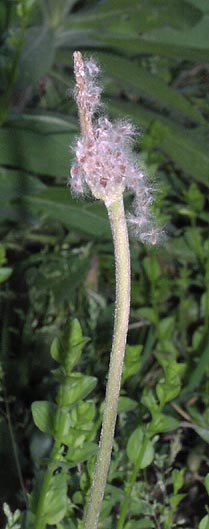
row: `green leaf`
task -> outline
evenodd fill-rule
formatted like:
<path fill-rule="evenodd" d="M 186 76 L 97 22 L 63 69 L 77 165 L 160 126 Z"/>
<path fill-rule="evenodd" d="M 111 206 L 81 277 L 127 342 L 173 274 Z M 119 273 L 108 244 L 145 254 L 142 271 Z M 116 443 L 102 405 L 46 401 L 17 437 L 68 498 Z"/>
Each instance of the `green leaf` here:
<path fill-rule="evenodd" d="M 43 512 L 42 516 L 45 523 L 50 525 L 54 525 L 61 521 L 64 517 L 67 509 L 67 478 L 64 473 L 60 473 L 52 476 L 48 491 L 47 491 L 43 507 Z"/>
<path fill-rule="evenodd" d="M 25 175 L 20 172 L 16 170 L 3 168 L 1 166 L 0 171 L 0 200 L 3 204 L 6 198 L 7 201 L 16 200 L 19 198 L 24 198 L 25 196 L 37 194 L 47 189 L 47 187 L 37 178 L 33 177 L 30 175 Z"/>
<path fill-rule="evenodd" d="M 184 479 L 185 469 L 177 470 L 179 469 L 174 469 L 172 472 L 172 479 L 174 491 L 174 494 L 177 494 L 180 489 L 181 489 L 184 484 Z"/>
<path fill-rule="evenodd" d="M 209 21 L 209 17 L 207 14 L 201 18 L 200 21 L 191 28 L 180 31 L 170 28 L 160 28 L 160 30 L 153 30 L 146 34 L 145 38 L 150 41 L 166 45 L 174 45 L 175 47 L 186 48 L 191 50 L 201 50 L 204 52 L 209 46 L 209 35 L 208 31 Z"/>
<path fill-rule="evenodd" d="M 32 403 L 32 414 L 35 425 L 43 432 L 48 434 L 52 436 L 54 436 L 55 430 L 55 423 L 57 411 L 58 410 L 57 406 L 53 403 L 46 401 L 36 401 Z"/>
<path fill-rule="evenodd" d="M 81 327 L 79 321 L 75 318 L 67 327 L 61 339 L 55 338 L 52 344 L 51 349 L 51 354 L 52 358 L 62 365 L 65 369 L 66 373 L 69 374 L 74 367 L 79 361 L 83 349 L 86 344 L 89 340 L 87 337 L 83 337 Z"/>
<path fill-rule="evenodd" d="M 201 192 L 199 188 L 195 182 L 193 182 L 190 186 L 188 191 L 186 195 L 188 202 L 192 209 L 193 210 L 197 213 L 202 213 L 200 212 L 204 209 L 205 201 L 205 197 L 203 193 Z"/>
<path fill-rule="evenodd" d="M 180 423 L 174 418 L 170 416 L 168 416 L 159 412 L 155 412 L 149 425 L 148 426 L 148 433 L 152 435 L 168 432 L 176 430 L 179 426 Z"/>
<path fill-rule="evenodd" d="M 209 444 L 209 428 L 207 428 L 200 426 L 196 424 L 192 424 L 190 427 L 194 429 L 197 434 L 208 444 Z"/>
<path fill-rule="evenodd" d="M 70 193 L 66 189 L 57 187 L 49 189 L 45 193 L 26 201 L 30 204 L 31 210 L 47 215 L 48 217 L 61 222 L 67 227 L 71 229 L 75 229 L 79 231 L 95 237 L 101 237 L 108 240 L 111 239 L 111 235 L 108 220 L 104 206 L 100 203 L 91 203 L 79 201 L 71 198 Z"/>
<path fill-rule="evenodd" d="M 83 462 L 88 460 L 91 457 L 97 453 L 98 449 L 98 445 L 95 443 L 89 442 L 85 442 L 84 446 L 80 446 L 76 448 L 69 447 L 66 459 L 68 460 L 66 461 L 72 461 L 76 463 L 77 464 L 83 463 Z"/>
<path fill-rule="evenodd" d="M 150 465 L 153 460 L 154 456 L 154 450 L 152 442 L 145 438 L 144 434 L 141 428 L 142 427 L 138 427 L 131 435 L 128 441 L 127 448 L 127 454 L 130 461 L 134 464 L 138 464 L 138 463 L 141 458 L 140 465 L 140 469 L 143 469 Z"/>
<path fill-rule="evenodd" d="M 176 91 L 172 89 L 159 77 L 155 74 L 150 73 L 147 68 L 144 68 L 137 63 L 124 58 L 113 55 L 100 54 L 99 57 L 103 70 L 112 77 L 117 80 L 127 93 L 131 88 L 140 93 L 143 97 L 152 99 L 159 105 L 172 111 L 174 111 L 199 123 L 204 123 L 204 120 L 202 116 L 186 98 Z M 124 71 L 127 74 L 124 76 Z"/>
<path fill-rule="evenodd" d="M 200 522 L 199 526 L 198 524 L 198 529 L 209 529 L 209 515 L 205 515 L 207 516 L 204 516 Z"/>
<path fill-rule="evenodd" d="M 158 335 L 160 340 L 165 340 L 169 338 L 175 327 L 175 317 L 173 316 L 168 316 L 160 321 L 159 323 L 158 330 Z"/>
<path fill-rule="evenodd" d="M 65 381 L 65 383 L 60 385 L 58 397 L 58 401 L 61 406 L 66 407 L 70 407 L 75 405 L 75 403 L 84 398 L 94 389 L 97 383 L 97 378 L 90 376 L 85 376 L 80 373 L 72 373 Z"/>
<path fill-rule="evenodd" d="M 134 375 L 139 371 L 141 364 L 141 359 L 140 357 L 143 349 L 143 345 L 136 345 L 131 346 L 127 344 L 126 348 L 124 364 L 122 379 L 122 384 L 129 378 Z"/>
<path fill-rule="evenodd" d="M 6 267 L 0 267 L 0 283 L 3 283 L 4 282 L 9 278 L 13 271 L 12 268 Z"/>
<path fill-rule="evenodd" d="M 48 73 L 53 62 L 54 50 L 54 35 L 52 29 L 49 29 L 45 24 L 40 27 L 31 27 L 26 30 L 25 35 L 25 40 L 18 65 L 18 75 L 16 83 L 16 87 L 19 89 L 38 82 L 41 78 Z"/>
<path fill-rule="evenodd" d="M 163 378 L 162 380 L 160 380 L 156 387 L 156 393 L 162 408 L 168 402 L 173 400 L 179 395 L 181 386 L 178 380 L 176 382 L 174 381 L 170 386 L 169 381 L 167 384 Z"/>
<path fill-rule="evenodd" d="M 123 413 L 128 413 L 128 412 L 133 410 L 137 408 L 138 407 L 138 403 L 134 400 L 124 396 L 120 396 L 119 400 L 118 409 L 118 414 Z"/>
<path fill-rule="evenodd" d="M 150 112 L 147 108 L 146 110 L 141 106 L 134 104 L 125 102 L 121 103 L 115 102 L 109 106 L 114 113 L 128 115 L 132 117 L 133 121 L 141 127 L 147 127 L 152 124 L 150 131 L 154 136 L 156 140 L 155 147 L 164 153 L 174 162 L 176 166 L 182 168 L 186 174 L 193 176 L 194 180 L 200 182 L 209 187 L 208 171 L 209 161 L 209 156 L 207 142 L 200 140 L 201 136 L 199 127 L 192 131 L 175 123 L 172 119 L 165 118 L 155 112 Z M 208 132 L 206 128 L 205 134 Z"/>
<path fill-rule="evenodd" d="M 66 126 L 57 126 L 56 131 L 54 125 L 50 127 L 52 132 L 45 133 L 45 130 L 41 133 L 31 129 L 30 124 L 23 120 L 22 121 L 0 128 L 0 141 L 1 145 L 0 160 L 0 164 L 17 167 L 33 173 L 44 175 L 56 176 L 63 180 L 67 181 L 69 166 L 70 155 L 69 150 L 69 145 L 73 139 L 72 132 L 69 126 L 68 131 Z"/>
<path fill-rule="evenodd" d="M 88 11 L 85 16 L 80 15 L 80 22 L 84 28 L 87 24 L 89 28 L 93 27 L 96 20 L 98 26 L 105 23 L 111 31 L 129 30 L 133 30 L 137 31 L 140 26 L 141 33 L 152 28 L 168 24 L 174 27 L 185 27 L 185 24 L 191 25 L 199 20 L 199 9 L 192 10 L 184 0 L 170 0 L 158 2 L 155 0 L 141 0 L 139 3 L 138 0 L 132 0 L 131 5 L 128 0 L 114 0 L 114 4 L 111 0 L 107 0 L 104 2 L 99 2 L 90 12 Z M 79 23 L 79 18 L 77 15 L 74 19 Z"/>
<path fill-rule="evenodd" d="M 137 314 L 142 318 L 147 320 L 154 324 L 155 326 L 158 322 L 158 316 L 153 308 L 149 307 L 141 307 L 141 308 L 137 310 Z"/>
<path fill-rule="evenodd" d="M 152 256 L 153 257 L 148 257 L 148 256 L 143 259 L 143 265 L 146 273 L 150 281 L 150 282 L 155 283 L 158 279 L 159 278 L 161 273 L 160 270 L 160 266 L 156 258 Z"/>
<path fill-rule="evenodd" d="M 183 493 L 181 494 L 177 494 L 173 495 L 170 499 L 170 505 L 172 509 L 176 509 L 176 508 L 179 504 L 187 495 L 188 494 Z"/>
<path fill-rule="evenodd" d="M 72 409 L 71 414 L 72 421 L 77 427 L 87 431 L 91 430 L 96 411 L 94 402 L 89 401 L 85 402 L 81 401 Z"/>
<path fill-rule="evenodd" d="M 189 0 L 189 3 L 201 10 L 201 11 L 206 13 L 209 12 L 209 5 L 208 0 Z"/>
<path fill-rule="evenodd" d="M 152 390 L 145 388 L 145 389 L 143 393 L 141 401 L 144 406 L 147 407 L 153 417 L 157 412 L 158 415 L 159 411 L 159 406 L 155 397 L 152 391 Z"/>
<path fill-rule="evenodd" d="M 152 29 L 159 29 L 159 36 L 162 29 L 167 28 L 175 30 L 180 34 L 194 27 L 201 19 L 201 15 L 202 3 L 208 0 L 200 0 L 200 10 L 198 5 L 192 9 L 188 2 L 181 0 L 173 0 L 157 2 L 153 0 L 146 1 L 146 0 L 128 2 L 128 0 L 115 0 L 114 3 L 110 0 L 103 2 L 96 3 L 96 9 L 88 10 L 84 16 L 83 11 L 78 12 L 72 16 L 63 30 L 58 33 L 57 40 L 57 45 L 61 45 L 79 47 L 81 42 L 83 47 L 87 45 L 99 48 L 109 48 L 116 50 L 121 54 L 121 52 L 144 55 L 150 54 L 161 55 L 184 58 L 191 60 L 191 56 L 196 60 L 208 60 L 208 49 L 206 45 L 201 50 L 196 48 L 194 42 L 191 48 L 184 45 L 179 45 L 178 38 L 175 43 L 171 45 L 162 43 L 156 40 L 152 42 L 149 37 L 149 30 L 152 36 Z"/>

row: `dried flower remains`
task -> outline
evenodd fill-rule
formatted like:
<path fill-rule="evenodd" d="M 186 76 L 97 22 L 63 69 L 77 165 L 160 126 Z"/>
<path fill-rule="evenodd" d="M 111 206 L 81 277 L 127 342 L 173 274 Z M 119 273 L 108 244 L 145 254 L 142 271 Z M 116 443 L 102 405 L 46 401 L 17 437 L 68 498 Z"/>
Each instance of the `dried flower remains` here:
<path fill-rule="evenodd" d="M 73 193 L 84 195 L 90 192 L 95 198 L 100 199 L 108 206 L 120 197 L 126 188 L 134 193 L 134 214 L 128 214 L 128 221 L 142 241 L 152 244 L 156 243 L 161 232 L 155 226 L 150 208 L 152 201 L 152 189 L 139 165 L 138 159 L 132 149 L 134 139 L 136 135 L 136 130 L 128 120 L 122 120 L 111 123 L 109 119 L 105 117 L 94 118 L 95 112 L 101 104 L 101 88 L 97 84 L 96 79 L 100 70 L 97 64 L 92 58 L 84 61 L 80 52 L 74 52 L 74 68 L 76 81 L 75 98 L 78 105 L 82 135 L 77 141 L 74 147 L 75 159 L 71 169 L 71 178 L 70 183 Z"/>

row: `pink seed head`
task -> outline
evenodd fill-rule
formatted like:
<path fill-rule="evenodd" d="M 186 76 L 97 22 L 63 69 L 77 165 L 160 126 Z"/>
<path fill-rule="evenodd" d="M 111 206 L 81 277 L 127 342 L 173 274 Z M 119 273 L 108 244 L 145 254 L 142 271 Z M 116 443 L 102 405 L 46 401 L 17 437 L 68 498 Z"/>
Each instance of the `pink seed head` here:
<path fill-rule="evenodd" d="M 126 188 L 135 194 L 134 206 L 135 214 L 129 216 L 128 220 L 143 242 L 156 243 L 159 230 L 154 227 L 150 207 L 152 200 L 152 190 L 139 166 L 132 149 L 133 141 L 136 135 L 136 130 L 129 121 L 123 120 L 113 123 L 106 117 L 94 118 L 95 111 L 100 104 L 102 89 L 97 85 L 96 78 L 100 70 L 96 62 L 91 58 L 84 61 L 80 52 L 74 52 L 74 69 L 76 81 L 75 98 L 78 106 L 82 133 L 74 148 L 75 160 L 71 170 L 71 189 L 78 194 L 84 194 L 89 190 L 95 198 L 103 200 L 107 206 L 121 196 Z"/>

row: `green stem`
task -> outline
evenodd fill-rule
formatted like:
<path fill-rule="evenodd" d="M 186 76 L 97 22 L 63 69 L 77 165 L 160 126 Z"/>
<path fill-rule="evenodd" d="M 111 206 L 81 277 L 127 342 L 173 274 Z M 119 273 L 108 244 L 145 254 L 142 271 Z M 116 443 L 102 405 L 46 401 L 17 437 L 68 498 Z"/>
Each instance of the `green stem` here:
<path fill-rule="evenodd" d="M 99 449 L 95 471 L 85 523 L 85 529 L 97 529 L 104 493 L 109 468 L 117 414 L 118 402 L 120 390 L 121 379 L 128 327 L 130 304 L 130 257 L 127 227 L 124 210 L 123 200 L 122 196 L 111 205 L 106 205 L 107 208 L 113 236 L 115 260 L 116 272 L 116 303 L 114 329 L 114 333 L 105 401 L 103 421 L 100 439 Z"/>

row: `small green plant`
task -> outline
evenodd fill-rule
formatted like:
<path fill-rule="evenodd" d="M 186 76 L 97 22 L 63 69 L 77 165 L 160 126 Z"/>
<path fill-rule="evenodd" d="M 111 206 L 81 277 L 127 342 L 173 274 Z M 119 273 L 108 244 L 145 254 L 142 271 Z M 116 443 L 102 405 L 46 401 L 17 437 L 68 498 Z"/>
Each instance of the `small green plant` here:
<path fill-rule="evenodd" d="M 95 452 L 96 445 L 92 442 L 95 434 L 93 422 L 95 407 L 92 401 L 84 401 L 94 388 L 96 384 L 96 378 L 72 371 L 79 361 L 83 349 L 88 339 L 82 336 L 81 328 L 78 321 L 74 320 L 66 330 L 62 340 L 55 339 L 51 348 L 51 356 L 60 365 L 53 373 L 59 385 L 56 399 L 56 403 L 45 401 L 34 402 L 32 406 L 33 419 L 40 431 L 51 436 L 55 442 L 48 463 L 46 472 L 41 471 L 36 479 L 36 484 L 30 499 L 30 505 L 33 516 L 33 522 L 36 529 L 42 529 L 49 525 L 58 524 L 64 517 L 68 509 L 67 486 L 67 476 L 68 470 L 79 464 Z"/>

